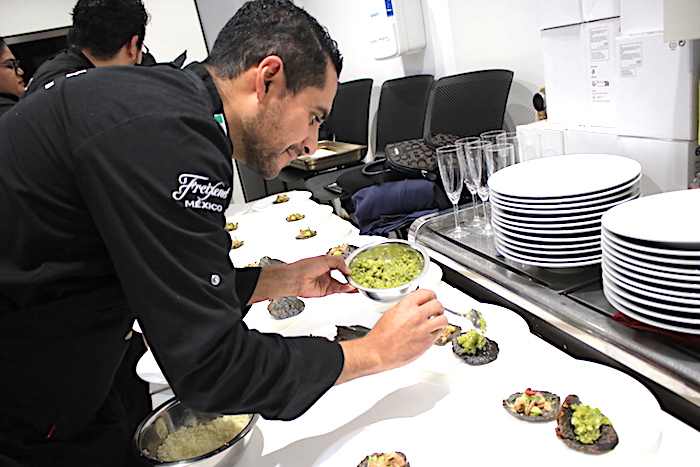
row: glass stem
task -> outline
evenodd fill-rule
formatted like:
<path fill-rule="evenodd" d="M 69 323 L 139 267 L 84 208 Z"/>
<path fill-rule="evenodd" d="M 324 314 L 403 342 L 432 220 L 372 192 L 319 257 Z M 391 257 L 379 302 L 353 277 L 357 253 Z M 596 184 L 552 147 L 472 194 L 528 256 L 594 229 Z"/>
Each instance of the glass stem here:
<path fill-rule="evenodd" d="M 453 212 L 455 224 L 455 231 L 459 231 L 460 229 L 459 225 L 458 212 L 458 208 L 457 203 L 454 203 L 453 206 Z"/>

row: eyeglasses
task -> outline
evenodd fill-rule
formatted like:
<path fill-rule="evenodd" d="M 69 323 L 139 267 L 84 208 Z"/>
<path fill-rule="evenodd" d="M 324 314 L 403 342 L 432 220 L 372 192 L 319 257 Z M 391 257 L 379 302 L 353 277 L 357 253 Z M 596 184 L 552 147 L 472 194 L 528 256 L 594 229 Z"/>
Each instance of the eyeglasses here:
<path fill-rule="evenodd" d="M 13 69 L 16 73 L 20 67 L 20 61 L 17 59 L 8 59 L 1 63 L 0 64 L 1 67 Z"/>
<path fill-rule="evenodd" d="M 149 49 L 144 42 L 141 46 L 142 54 L 145 55 L 149 54 Z"/>

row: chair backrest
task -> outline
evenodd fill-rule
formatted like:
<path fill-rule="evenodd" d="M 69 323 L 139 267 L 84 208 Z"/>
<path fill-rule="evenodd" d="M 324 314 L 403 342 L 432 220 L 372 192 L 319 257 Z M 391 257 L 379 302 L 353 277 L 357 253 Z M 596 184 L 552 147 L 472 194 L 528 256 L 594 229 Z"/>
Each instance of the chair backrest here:
<path fill-rule="evenodd" d="M 382 85 L 381 89 L 377 114 L 376 140 L 375 153 L 383 153 L 387 144 L 412 139 L 417 139 L 423 137 L 427 105 L 434 79 L 433 75 L 419 74 L 385 81 Z"/>
<path fill-rule="evenodd" d="M 324 126 L 325 130 L 331 132 L 336 141 L 366 145 L 368 144 L 368 132 L 370 99 L 373 80 L 368 78 L 339 83 L 332 110 Z"/>
<path fill-rule="evenodd" d="M 506 105 L 514 73 L 508 70 L 490 69 L 448 76 L 438 79 L 434 87 L 428 106 L 429 111 L 426 123 L 426 135 L 433 135 L 441 133 L 450 134 L 461 137 L 476 136 L 485 131 L 503 128 Z"/>

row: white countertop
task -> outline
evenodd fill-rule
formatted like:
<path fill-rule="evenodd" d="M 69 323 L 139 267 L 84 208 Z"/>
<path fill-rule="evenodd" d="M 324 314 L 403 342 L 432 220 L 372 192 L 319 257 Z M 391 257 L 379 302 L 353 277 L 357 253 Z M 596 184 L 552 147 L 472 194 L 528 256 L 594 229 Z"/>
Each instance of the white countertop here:
<path fill-rule="evenodd" d="M 488 326 L 486 335 L 500 344 L 498 360 L 480 367 L 471 367 L 456 360 L 449 347 L 433 347 L 421 358 L 402 368 L 352 381 L 332 388 L 299 419 L 287 422 L 260 419 L 249 440 L 248 448 L 237 465 L 263 467 L 356 466 L 368 453 L 398 450 L 406 453 L 412 466 L 437 466 L 448 452 L 448 465 L 456 458 L 470 464 L 476 461 L 504 461 L 497 465 L 547 466 L 576 465 L 631 465 L 637 467 L 664 465 L 690 465 L 688 460 L 697 458 L 696 448 L 700 443 L 700 433 L 661 410 L 651 393 L 639 383 L 623 373 L 601 365 L 576 360 L 529 333 L 525 321 L 512 311 L 493 305 L 483 304 L 441 281 L 441 271 L 435 265 L 421 286 L 434 289 L 445 306 L 465 311 L 476 306 L 484 313 Z M 594 457 L 567 448 L 554 434 L 555 423 L 527 423 L 508 416 L 501 406 L 501 400 L 526 388 L 555 391 L 563 399 L 568 394 L 578 394 L 584 404 L 599 407 L 612 421 L 620 437 L 620 443 L 612 452 Z M 344 294 L 305 300 L 306 308 L 300 315 L 286 320 L 274 320 L 266 310 L 267 302 L 255 304 L 245 319 L 249 326 L 265 332 L 278 332 L 284 335 L 333 335 L 335 324 L 374 324 L 388 306 L 376 304 L 360 294 Z M 326 250 L 335 244 L 366 242 L 351 225 L 344 236 L 308 244 L 299 254 L 313 254 L 313 248 Z M 173 395 L 167 389 L 154 395 L 154 407 Z M 278 248 L 285 261 L 295 261 L 294 254 Z M 332 215 L 333 223 L 346 222 Z M 462 318 L 449 317 L 454 325 Z M 157 369 L 150 368 L 149 382 Z"/>

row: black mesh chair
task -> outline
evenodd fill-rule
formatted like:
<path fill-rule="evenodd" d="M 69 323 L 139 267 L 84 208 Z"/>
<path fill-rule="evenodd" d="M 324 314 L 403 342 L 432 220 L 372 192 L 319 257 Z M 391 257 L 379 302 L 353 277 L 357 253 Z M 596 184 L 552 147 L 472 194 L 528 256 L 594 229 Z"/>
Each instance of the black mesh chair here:
<path fill-rule="evenodd" d="M 339 83 L 332 109 L 319 134 L 327 137 L 331 135 L 335 141 L 362 145 L 367 146 L 369 138 L 369 108 L 373 79 L 366 78 Z M 326 185 L 336 181 L 337 175 L 345 169 L 340 169 L 314 176 L 305 180 L 304 185 L 307 190 L 311 192 L 314 200 L 323 203 L 331 203 L 338 198 L 338 194 L 325 189 Z"/>
<path fill-rule="evenodd" d="M 428 107 L 428 114 L 425 134 L 432 135 L 443 133 L 461 137 L 476 136 L 485 131 L 503 128 L 506 105 L 514 73 L 508 70 L 490 69 L 448 76 L 437 80 Z"/>
<path fill-rule="evenodd" d="M 380 157 L 384 154 L 385 146 L 390 143 L 423 137 L 427 104 L 434 81 L 433 75 L 424 74 L 410 76 L 388 80 L 382 84 L 377 115 L 375 158 Z"/>
<path fill-rule="evenodd" d="M 335 141 L 364 145 L 368 144 L 369 109 L 371 92 L 373 81 L 370 77 L 346 82 L 339 83 L 332 109 L 324 126 L 326 135 L 331 134 Z"/>

